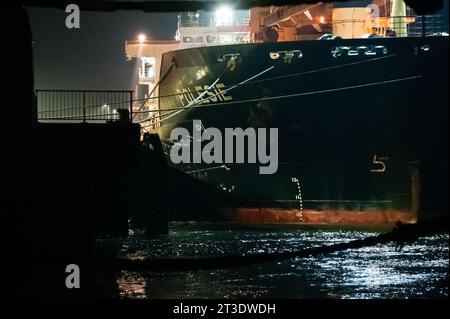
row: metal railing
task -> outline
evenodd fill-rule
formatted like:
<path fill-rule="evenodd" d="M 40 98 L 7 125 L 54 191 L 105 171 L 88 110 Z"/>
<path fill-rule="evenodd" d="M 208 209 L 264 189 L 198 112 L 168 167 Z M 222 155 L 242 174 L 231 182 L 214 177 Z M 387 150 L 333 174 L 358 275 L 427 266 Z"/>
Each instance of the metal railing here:
<path fill-rule="evenodd" d="M 444 16 L 440 15 L 425 15 L 423 16 L 415 16 L 415 21 L 407 25 L 407 32 L 408 36 L 424 36 L 443 35 L 444 32 L 449 31 L 445 29 Z M 394 22 L 395 25 L 395 19 Z"/>
<path fill-rule="evenodd" d="M 58 122 L 65 121 L 84 122 L 103 122 L 116 120 L 120 119 L 118 110 L 124 109 L 128 110 L 131 120 L 133 115 L 133 91 L 109 91 L 87 90 L 41 90 L 36 90 L 37 102 L 38 121 L 54 121 Z"/>
<path fill-rule="evenodd" d="M 186 19 L 182 19 L 184 20 L 180 20 L 179 26 L 182 27 L 206 27 L 211 28 L 219 26 L 246 26 L 248 25 L 250 20 L 249 19 L 245 19 L 233 20 L 232 22 L 228 23 L 220 23 L 215 19 L 211 19 L 208 21 L 194 21 Z"/>
<path fill-rule="evenodd" d="M 222 21 L 218 20 L 214 12 L 206 11 L 208 12 L 202 11 L 196 17 L 192 15 L 190 16 L 186 14 L 180 14 L 178 21 L 179 27 L 210 27 L 210 28 L 218 26 L 244 26 L 249 24 L 250 20 L 249 15 L 237 12 L 234 12 L 232 18 L 228 21 Z"/>
<path fill-rule="evenodd" d="M 445 35 L 443 34 L 449 30 L 445 28 L 444 16 L 440 15 L 425 15 L 423 16 L 405 16 L 383 17 L 375 18 L 373 22 L 371 23 L 366 20 L 359 19 L 335 20 L 330 25 L 343 25 L 353 23 L 359 24 L 365 26 L 368 34 L 372 33 L 384 37 L 410 37 L 435 36 Z"/>

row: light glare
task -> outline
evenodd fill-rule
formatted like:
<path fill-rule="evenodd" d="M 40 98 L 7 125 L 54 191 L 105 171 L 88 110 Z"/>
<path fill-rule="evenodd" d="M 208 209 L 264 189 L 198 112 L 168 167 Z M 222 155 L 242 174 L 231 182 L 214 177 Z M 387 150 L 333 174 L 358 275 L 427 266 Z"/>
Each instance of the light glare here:
<path fill-rule="evenodd" d="M 146 35 L 142 33 L 138 35 L 138 39 L 140 43 L 141 41 L 141 43 L 145 41 L 146 39 Z"/>
<path fill-rule="evenodd" d="M 231 8 L 226 6 L 222 6 L 217 9 L 215 13 L 216 19 L 216 23 L 218 26 L 223 25 L 232 25 L 233 16 L 233 12 Z"/>

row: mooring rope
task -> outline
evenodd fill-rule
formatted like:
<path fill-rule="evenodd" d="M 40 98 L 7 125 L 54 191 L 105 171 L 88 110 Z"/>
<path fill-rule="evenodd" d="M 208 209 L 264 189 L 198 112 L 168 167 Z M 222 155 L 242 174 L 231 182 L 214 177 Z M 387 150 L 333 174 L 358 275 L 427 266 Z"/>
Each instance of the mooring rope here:
<path fill-rule="evenodd" d="M 209 100 L 218 96 L 219 95 L 224 94 L 258 77 L 274 68 L 276 66 L 272 66 L 268 68 L 267 68 L 260 72 L 252 76 L 245 80 L 238 83 L 227 89 L 213 95 L 209 96 L 205 99 L 200 100 L 203 102 Z M 192 108 L 208 91 L 205 91 L 194 100 L 190 102 L 187 106 L 184 106 L 176 109 L 178 110 L 171 114 L 170 114 L 165 118 L 161 118 L 159 122 L 160 123 L 172 117 L 188 108 Z M 210 85 L 208 89 L 210 89 L 216 84 L 219 79 L 219 77 L 214 83 Z"/>
<path fill-rule="evenodd" d="M 237 104 L 246 103 L 265 101 L 277 99 L 284 99 L 288 98 L 320 94 L 343 91 L 374 86 L 390 84 L 403 81 L 415 80 L 421 78 L 421 74 L 413 76 L 382 81 L 366 83 L 343 87 L 312 91 L 295 93 L 284 95 L 271 96 L 251 99 L 223 102 L 206 105 L 186 106 L 181 108 L 185 109 L 202 108 L 207 108 L 218 107 Z M 179 106 L 174 108 L 162 110 L 168 112 L 175 112 L 181 109 Z M 167 119 L 168 118 L 160 119 L 160 122 Z M 157 117 L 162 117 L 168 114 L 164 114 Z M 141 121 L 144 122 L 149 121 L 149 119 Z"/>
<path fill-rule="evenodd" d="M 433 235 L 439 233 L 448 232 L 448 216 L 442 216 L 414 224 L 402 224 L 398 222 L 396 226 L 392 231 L 374 236 L 342 243 L 301 249 L 296 251 L 244 255 L 193 257 L 166 257 L 145 259 L 141 260 L 120 258 L 116 257 L 75 257 L 47 258 L 41 261 L 40 265 L 77 263 L 81 267 L 87 267 L 92 270 L 96 268 L 103 270 L 107 269 L 116 270 L 143 271 L 191 271 L 211 269 L 220 269 L 234 267 L 240 267 L 255 264 L 280 261 L 298 258 L 305 258 L 316 256 L 352 249 L 375 246 L 381 244 L 395 243 L 400 250 L 405 245 L 413 242 L 421 237 Z"/>
<path fill-rule="evenodd" d="M 282 79 L 301 76 L 330 70 L 334 69 L 338 69 L 346 67 L 377 61 L 378 60 L 390 58 L 399 55 L 397 54 L 391 54 L 385 56 L 367 59 L 367 60 L 351 62 L 327 67 L 294 73 L 276 76 L 257 80 L 248 81 L 240 85 L 245 85 L 264 82 Z M 151 99 L 164 98 L 178 96 L 186 94 L 184 93 L 175 93 L 171 94 L 161 95 L 148 98 Z M 226 85 L 222 88 L 227 89 L 237 85 L 237 83 L 233 84 Z M 145 99 L 135 99 L 132 101 L 140 101 Z M 130 101 L 122 101 L 119 103 L 128 102 Z M 205 90 L 199 90 L 198 92 L 202 92 Z M 151 112 L 151 110 L 147 110 L 146 112 Z"/>

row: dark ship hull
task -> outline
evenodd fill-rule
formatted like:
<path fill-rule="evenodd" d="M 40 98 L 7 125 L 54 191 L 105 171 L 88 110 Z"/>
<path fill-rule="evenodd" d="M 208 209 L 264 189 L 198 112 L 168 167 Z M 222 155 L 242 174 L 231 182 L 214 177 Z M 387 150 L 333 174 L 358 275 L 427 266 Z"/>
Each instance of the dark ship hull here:
<path fill-rule="evenodd" d="M 273 222 L 331 224 L 383 224 L 398 221 L 415 223 L 419 210 L 424 207 L 423 196 L 448 189 L 448 94 L 448 37 L 423 37 L 419 38 L 388 38 L 289 42 L 208 47 L 175 51 L 164 54 L 161 69 L 162 80 L 159 88 L 161 116 L 160 134 L 168 149 L 174 143 L 169 141 L 170 131 L 176 127 L 185 127 L 193 134 L 192 120 L 201 120 L 201 129 L 215 127 L 219 129 L 257 127 L 278 128 L 278 171 L 271 175 L 259 175 L 259 164 L 237 163 L 192 164 L 174 165 L 182 170 L 236 198 L 234 205 L 217 203 L 223 214 L 232 220 L 247 222 Z"/>

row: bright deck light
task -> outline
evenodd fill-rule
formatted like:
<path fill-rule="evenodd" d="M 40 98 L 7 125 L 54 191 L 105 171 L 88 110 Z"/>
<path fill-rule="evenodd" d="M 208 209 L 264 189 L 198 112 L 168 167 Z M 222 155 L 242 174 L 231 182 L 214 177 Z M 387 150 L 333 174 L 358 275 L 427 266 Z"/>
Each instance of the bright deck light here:
<path fill-rule="evenodd" d="M 143 42 L 146 40 L 146 35 L 142 33 L 138 35 L 138 41 L 142 43 Z"/>
<path fill-rule="evenodd" d="M 232 24 L 233 16 L 233 12 L 231 8 L 230 7 L 222 6 L 223 7 L 219 7 L 215 12 L 216 20 L 216 25 L 220 26 L 221 25 L 230 25 Z"/>

